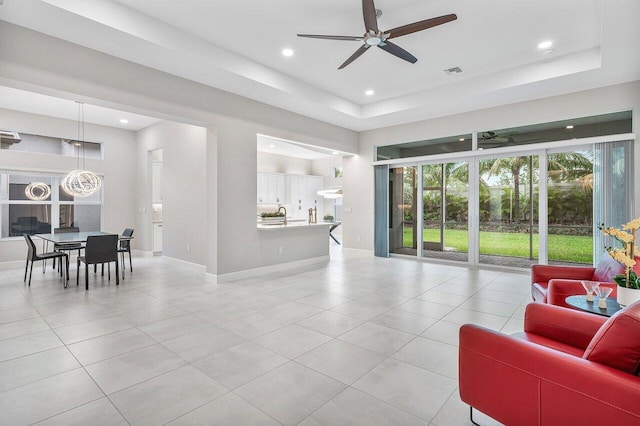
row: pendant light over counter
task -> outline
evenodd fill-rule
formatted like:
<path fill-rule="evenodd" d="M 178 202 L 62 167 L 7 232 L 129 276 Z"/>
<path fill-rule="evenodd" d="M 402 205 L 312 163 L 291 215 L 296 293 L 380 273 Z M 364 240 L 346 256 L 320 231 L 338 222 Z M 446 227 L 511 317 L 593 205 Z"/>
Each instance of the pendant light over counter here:
<path fill-rule="evenodd" d="M 78 101 L 78 138 L 79 144 L 77 158 L 77 169 L 72 171 L 62 180 L 61 185 L 62 189 L 68 194 L 75 197 L 86 197 L 100 190 L 102 183 L 101 178 L 91 171 L 86 170 L 85 161 L 85 145 L 84 122 L 84 104 Z M 82 165 L 80 162 L 80 150 L 82 150 Z"/>

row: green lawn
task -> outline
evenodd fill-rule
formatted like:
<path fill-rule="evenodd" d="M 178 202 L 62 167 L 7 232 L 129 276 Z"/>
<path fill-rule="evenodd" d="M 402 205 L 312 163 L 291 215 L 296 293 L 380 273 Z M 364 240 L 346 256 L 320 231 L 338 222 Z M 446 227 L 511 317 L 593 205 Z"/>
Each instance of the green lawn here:
<path fill-rule="evenodd" d="M 587 236 L 549 235 L 548 248 L 549 260 L 576 262 L 591 264 L 592 260 L 592 238 Z M 480 253 L 516 257 L 529 257 L 529 235 L 524 233 L 480 232 Z M 461 252 L 468 252 L 468 232 L 464 230 L 445 230 L 445 245 Z M 424 229 L 424 241 L 435 241 L 439 239 L 439 229 Z M 412 243 L 413 232 L 411 228 L 404 228 L 404 245 L 410 247 Z M 534 257 L 538 257 L 538 235 L 534 234 L 533 247 Z"/>

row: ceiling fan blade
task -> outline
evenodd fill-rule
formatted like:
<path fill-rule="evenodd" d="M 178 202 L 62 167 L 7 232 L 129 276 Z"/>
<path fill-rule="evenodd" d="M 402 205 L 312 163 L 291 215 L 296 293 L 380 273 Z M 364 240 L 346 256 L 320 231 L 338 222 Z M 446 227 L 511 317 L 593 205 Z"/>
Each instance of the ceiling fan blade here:
<path fill-rule="evenodd" d="M 371 46 L 367 44 L 364 44 L 342 64 L 340 66 L 338 69 L 342 69 L 344 68 L 355 60 L 368 50 Z"/>
<path fill-rule="evenodd" d="M 417 58 L 416 58 L 408 52 L 397 45 L 392 43 L 388 41 L 383 42 L 377 46 L 387 52 L 411 63 L 417 62 Z"/>
<path fill-rule="evenodd" d="M 377 20 L 377 15 L 375 7 L 373 0 L 362 0 L 362 4 L 363 14 L 365 26 L 366 31 L 372 30 L 376 33 L 379 32 Z"/>
<path fill-rule="evenodd" d="M 425 20 L 409 24 L 392 29 L 384 32 L 391 35 L 387 39 L 398 37 L 416 32 L 430 28 L 450 22 L 457 19 L 457 15 L 453 14 L 449 14 L 438 17 Z"/>
<path fill-rule="evenodd" d="M 360 36 L 348 36 L 326 35 L 303 34 L 302 34 L 297 34 L 297 36 L 301 37 L 321 39 L 337 40 L 354 41 L 360 41 L 364 40 L 364 37 Z"/>

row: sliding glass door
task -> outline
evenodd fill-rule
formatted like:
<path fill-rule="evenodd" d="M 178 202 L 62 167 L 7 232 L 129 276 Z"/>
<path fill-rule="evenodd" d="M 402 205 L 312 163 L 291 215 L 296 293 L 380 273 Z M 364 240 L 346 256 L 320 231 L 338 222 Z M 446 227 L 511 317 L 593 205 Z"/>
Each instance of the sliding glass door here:
<path fill-rule="evenodd" d="M 607 142 L 577 145 L 574 141 L 547 149 L 512 152 L 489 156 L 481 151 L 462 156 L 466 161 L 426 162 L 387 168 L 381 179 L 388 173 L 387 221 L 377 221 L 376 229 L 383 231 L 388 225 L 388 246 L 391 253 L 488 265 L 527 268 L 536 263 L 589 265 L 597 262 L 606 245 L 613 245 L 597 232 L 597 223 L 619 226 L 633 217 L 633 141 Z M 384 185 L 384 180 L 376 180 L 377 185 Z M 377 214 L 387 207 L 383 203 Z"/>
<path fill-rule="evenodd" d="M 451 162 L 450 163 L 430 164 L 422 166 L 422 217 L 423 257 L 462 261 L 466 261 L 468 257 L 468 162 Z"/>
<path fill-rule="evenodd" d="M 593 198 L 593 149 L 573 150 L 549 153 L 547 157 L 547 181 L 548 263 L 553 264 L 593 264 L 593 242 L 594 228 L 593 213 L 594 209 Z"/>
<path fill-rule="evenodd" d="M 413 166 L 406 167 L 392 168 L 389 171 L 389 252 L 399 254 L 417 255 L 418 242 L 419 238 L 417 216 L 418 209 L 417 202 L 418 181 L 417 180 L 417 167 Z"/>
<path fill-rule="evenodd" d="M 538 209 L 537 176 L 538 156 L 511 156 L 482 159 L 479 163 L 480 178 L 479 195 L 479 243 L 480 263 L 485 264 L 522 267 L 528 267 L 538 256 Z"/>

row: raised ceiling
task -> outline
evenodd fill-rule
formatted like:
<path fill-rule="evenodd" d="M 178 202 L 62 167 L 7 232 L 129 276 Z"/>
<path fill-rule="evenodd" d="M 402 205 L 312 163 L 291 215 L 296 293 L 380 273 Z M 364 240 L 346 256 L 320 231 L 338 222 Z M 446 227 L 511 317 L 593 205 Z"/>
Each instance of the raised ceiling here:
<path fill-rule="evenodd" d="M 356 130 L 365 130 L 636 80 L 640 78 L 640 50 L 635 45 L 640 38 L 640 28 L 634 20 L 640 15 L 640 0 L 375 0 L 375 6 L 383 11 L 378 24 L 384 29 L 453 12 L 459 17 L 456 21 L 393 40 L 418 58 L 417 64 L 410 64 L 375 48 L 343 70 L 336 68 L 361 45 L 357 42 L 302 39 L 296 33 L 362 35 L 364 28 L 360 0 L 233 0 L 6 0 L 0 8 L 1 19 L 81 45 L 285 109 Z M 543 40 L 553 40 L 552 53 L 543 54 L 536 46 Z M 442 70 L 459 66 L 463 73 L 448 76 Z M 287 58 L 280 53 L 283 48 L 293 49 L 294 55 Z M 368 88 L 376 91 L 372 97 L 363 94 Z"/>
<path fill-rule="evenodd" d="M 74 101 L 21 90 L 7 87 L 0 86 L 0 108 L 65 119 L 75 121 L 79 118 L 78 104 Z M 160 119 L 84 103 L 84 122 L 89 123 L 137 131 L 162 121 Z"/>

